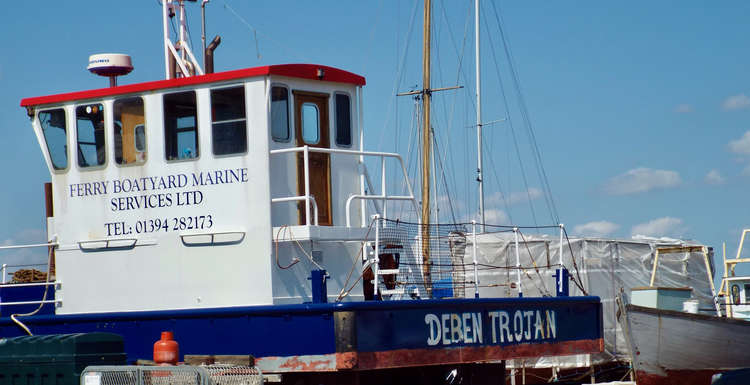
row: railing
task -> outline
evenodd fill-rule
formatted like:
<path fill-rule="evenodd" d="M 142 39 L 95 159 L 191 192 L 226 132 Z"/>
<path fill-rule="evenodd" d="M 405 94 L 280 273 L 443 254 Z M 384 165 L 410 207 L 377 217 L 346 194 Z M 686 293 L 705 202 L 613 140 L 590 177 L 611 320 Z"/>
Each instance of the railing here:
<path fill-rule="evenodd" d="M 472 288 L 475 299 L 480 297 L 480 287 L 491 287 L 497 284 L 492 282 L 482 285 L 479 278 L 478 244 L 477 237 L 480 228 L 486 227 L 474 221 L 463 224 L 431 224 L 427 239 L 423 239 L 422 224 L 416 223 L 389 221 L 375 214 L 374 247 L 365 269 L 369 266 L 373 274 L 373 294 L 377 296 L 412 294 L 407 292 L 408 288 L 423 290 L 428 297 L 437 298 L 448 296 L 455 297 L 463 297 L 466 289 Z M 520 255 L 523 245 L 528 245 L 527 240 L 520 241 L 521 227 L 493 226 L 502 232 L 512 233 L 511 241 L 516 263 L 512 266 L 497 266 L 482 264 L 482 270 L 501 268 L 507 269 L 509 277 L 512 270 L 515 274 L 515 282 L 507 284 L 512 288 L 516 288 L 519 297 L 523 297 L 522 274 L 528 275 L 527 270 L 534 270 L 538 274 L 538 269 L 532 258 L 533 267 L 521 265 Z M 556 268 L 556 296 L 568 296 L 562 256 L 565 233 L 564 224 L 543 227 L 548 228 L 559 227 L 559 262 Z M 423 277 L 424 266 L 423 243 L 429 250 L 429 271 L 434 280 L 428 280 Z M 384 262 L 384 255 L 389 255 L 391 259 L 395 260 L 396 268 L 387 265 L 389 261 Z M 526 252 L 531 253 L 526 246 Z"/>
<path fill-rule="evenodd" d="M 360 157 L 360 163 L 363 168 L 359 174 L 366 179 L 371 191 L 373 186 L 361 158 L 367 157 L 375 157 L 381 159 L 381 191 L 379 195 L 366 194 L 362 187 L 359 194 L 351 195 L 347 200 L 345 205 L 346 213 L 346 226 L 351 228 L 351 204 L 356 200 L 364 201 L 369 200 L 382 202 L 382 209 L 376 205 L 376 211 L 382 218 L 387 218 L 387 201 L 411 201 L 415 211 L 418 211 L 417 204 L 402 158 L 399 154 L 393 153 L 347 150 L 311 147 L 306 145 L 301 147 L 271 150 L 270 155 L 293 153 L 303 153 L 304 175 L 304 195 L 287 197 L 273 198 L 271 203 L 277 203 L 293 201 L 305 201 L 306 225 L 310 225 L 311 206 L 314 210 L 314 222 L 317 226 L 317 206 L 313 197 L 310 192 L 309 152 L 319 153 L 338 154 Z M 409 195 L 388 195 L 386 179 L 386 158 L 393 158 L 398 160 Z"/>
<path fill-rule="evenodd" d="M 48 270 L 47 272 L 48 276 L 46 282 L 14 283 L 10 286 L 14 288 L 21 287 L 48 286 L 52 286 L 56 289 L 60 289 L 61 283 L 57 281 L 49 281 L 49 264 L 35 264 L 13 265 L 3 264 L 0 268 L 0 273 L 2 276 L 0 283 L 4 285 L 7 284 L 7 275 L 8 268 L 13 267 L 47 266 Z M 54 299 L 52 300 L 22 301 L 6 302 L 0 302 L 0 306 L 29 305 L 54 304 L 58 306 L 63 301 Z M 40 247 L 56 247 L 60 245 L 56 242 L 52 242 L 48 243 L 38 244 L 18 245 L 0 246 L 0 250 L 18 249 Z"/>

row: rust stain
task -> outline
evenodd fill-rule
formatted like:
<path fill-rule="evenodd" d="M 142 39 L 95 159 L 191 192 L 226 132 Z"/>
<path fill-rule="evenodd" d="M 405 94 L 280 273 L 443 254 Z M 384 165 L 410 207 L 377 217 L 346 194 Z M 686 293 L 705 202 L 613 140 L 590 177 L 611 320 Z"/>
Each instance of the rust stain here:
<path fill-rule="evenodd" d="M 358 363 L 358 356 L 356 352 L 346 352 L 342 353 L 336 353 L 336 369 L 353 369 L 357 367 Z"/>
<path fill-rule="evenodd" d="M 598 339 L 541 344 L 530 344 L 506 346 L 462 347 L 438 349 L 405 349 L 375 352 L 359 352 L 357 369 L 378 369 L 441 364 L 454 364 L 493 361 L 516 358 L 530 358 L 544 356 L 566 355 L 601 352 L 603 348 L 603 339 Z"/>
<path fill-rule="evenodd" d="M 639 370 L 636 371 L 636 381 L 638 385 L 701 385 L 710 384 L 712 375 L 722 371 L 718 369 L 711 370 L 709 369 L 696 369 L 692 370 L 688 369 L 683 369 L 681 370 L 666 370 L 667 376 L 663 376 Z"/>
<path fill-rule="evenodd" d="M 284 369 L 289 369 L 293 371 L 315 371 L 330 370 L 331 364 L 330 360 L 312 360 L 308 361 L 300 360 L 298 356 L 293 357 L 289 358 L 278 367 Z"/>

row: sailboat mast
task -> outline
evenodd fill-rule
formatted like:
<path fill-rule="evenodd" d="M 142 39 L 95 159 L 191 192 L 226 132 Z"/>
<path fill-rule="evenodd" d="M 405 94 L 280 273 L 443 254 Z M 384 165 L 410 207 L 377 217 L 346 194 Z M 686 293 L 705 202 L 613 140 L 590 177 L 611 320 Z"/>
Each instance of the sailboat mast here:
<path fill-rule="evenodd" d="M 476 108 L 477 142 L 477 173 L 479 208 L 479 215 L 482 226 L 482 232 L 485 228 L 484 193 L 483 186 L 483 180 L 482 165 L 483 161 L 482 148 L 482 130 L 481 99 L 481 82 L 480 59 L 480 31 L 479 0 L 475 0 L 475 61 L 476 83 Z"/>
<path fill-rule="evenodd" d="M 422 173 L 422 244 L 423 274 L 425 287 L 428 293 L 431 293 L 430 253 L 429 245 L 430 209 L 430 175 L 431 153 L 430 106 L 431 98 L 430 79 L 431 63 L 430 59 L 431 31 L 431 0 L 424 0 L 423 48 L 423 89 L 422 96 L 423 110 Z"/>

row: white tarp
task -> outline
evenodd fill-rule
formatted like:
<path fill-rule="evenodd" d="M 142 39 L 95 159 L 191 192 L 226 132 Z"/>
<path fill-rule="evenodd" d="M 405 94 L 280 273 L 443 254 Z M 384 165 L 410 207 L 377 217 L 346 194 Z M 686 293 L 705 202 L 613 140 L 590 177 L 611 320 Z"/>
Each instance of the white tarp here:
<path fill-rule="evenodd" d="M 589 295 L 600 297 L 603 304 L 604 352 L 600 354 L 557 357 L 547 357 L 509 362 L 509 367 L 585 367 L 615 360 L 628 360 L 628 351 L 622 331 L 617 322 L 615 296 L 622 289 L 629 297 L 631 288 L 649 285 L 656 247 L 679 246 L 701 246 L 693 242 L 658 239 L 619 240 L 613 239 L 571 238 L 570 242 L 563 240 L 562 263 L 570 272 L 570 295 L 584 295 L 573 281 L 578 281 Z M 479 234 L 476 238 L 480 297 L 511 297 L 518 296 L 516 260 L 516 250 L 513 233 Z M 523 234 L 526 242 L 519 241 L 518 254 L 522 268 L 520 281 L 524 297 L 545 296 L 554 296 L 556 292 L 554 273 L 559 264 L 560 244 L 559 237 Z M 689 287 L 693 289 L 692 298 L 700 301 L 700 309 L 713 309 L 713 297 L 703 255 L 700 251 L 691 253 L 661 254 L 654 286 L 669 287 Z M 472 247 L 473 237 L 468 235 L 464 260 L 468 267 L 473 263 Z M 470 284 L 464 293 L 468 297 L 474 297 L 474 289 Z M 466 279 L 473 281 L 473 270 L 466 268 Z M 709 264 L 713 259 L 709 253 Z"/>

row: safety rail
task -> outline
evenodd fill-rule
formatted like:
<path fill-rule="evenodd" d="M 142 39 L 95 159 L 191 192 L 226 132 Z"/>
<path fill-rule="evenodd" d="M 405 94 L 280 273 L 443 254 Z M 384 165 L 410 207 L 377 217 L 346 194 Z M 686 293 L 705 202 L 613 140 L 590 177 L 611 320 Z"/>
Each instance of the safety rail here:
<path fill-rule="evenodd" d="M 480 298 L 480 287 L 492 287 L 493 283 L 481 284 L 479 277 L 479 254 L 477 236 L 483 233 L 479 230 L 489 225 L 473 222 L 461 224 L 430 224 L 427 239 L 423 238 L 423 224 L 388 220 L 377 215 L 373 215 L 375 224 L 373 249 L 363 271 L 371 269 L 374 296 L 397 295 L 405 294 L 411 286 L 411 292 L 423 290 L 431 298 L 452 297 L 464 297 L 464 289 L 473 288 L 473 297 Z M 535 264 L 533 268 L 522 266 L 520 257 L 522 246 L 528 244 L 521 231 L 522 227 L 500 226 L 491 226 L 497 229 L 502 228 L 502 232 L 512 233 L 511 241 L 515 257 L 515 265 L 503 267 L 515 273 L 515 282 L 509 283 L 510 287 L 517 289 L 517 297 L 524 297 L 522 275 L 529 269 L 539 270 Z M 563 264 L 563 243 L 566 236 L 564 224 L 553 226 L 543 226 L 543 228 L 559 228 L 559 260 L 554 276 L 557 296 L 569 296 L 566 282 L 568 274 Z M 433 280 L 424 279 L 423 275 L 425 270 L 429 270 Z M 497 267 L 483 264 L 482 270 Z M 430 266 L 425 269 L 425 262 Z"/>
<path fill-rule="evenodd" d="M 312 147 L 306 145 L 301 147 L 271 150 L 270 155 L 294 153 L 303 153 L 304 175 L 304 195 L 278 198 L 273 198 L 271 203 L 276 203 L 292 201 L 305 201 L 306 225 L 310 225 L 311 206 L 315 205 L 315 222 L 317 226 L 317 206 L 310 192 L 309 152 L 356 156 L 360 157 L 359 163 L 364 167 L 363 157 L 375 157 L 381 159 L 381 193 L 377 195 L 366 194 L 362 185 L 360 193 L 349 197 L 346 202 L 346 226 L 351 228 L 351 204 L 356 200 L 364 201 L 369 200 L 382 202 L 382 212 L 376 204 L 376 210 L 381 217 L 387 218 L 387 201 L 411 201 L 415 211 L 419 209 L 402 159 L 399 154 L 382 152 L 348 150 Z M 393 158 L 398 160 L 409 195 L 388 195 L 386 180 L 386 158 Z M 365 167 L 359 174 L 366 179 L 371 191 L 372 187 Z"/>
<path fill-rule="evenodd" d="M 89 385 L 93 384 L 102 385 L 262 385 L 264 381 L 263 373 L 257 367 L 248 366 L 212 364 L 214 365 L 196 366 L 185 365 L 175 366 L 88 366 L 80 374 L 80 385 Z"/>

